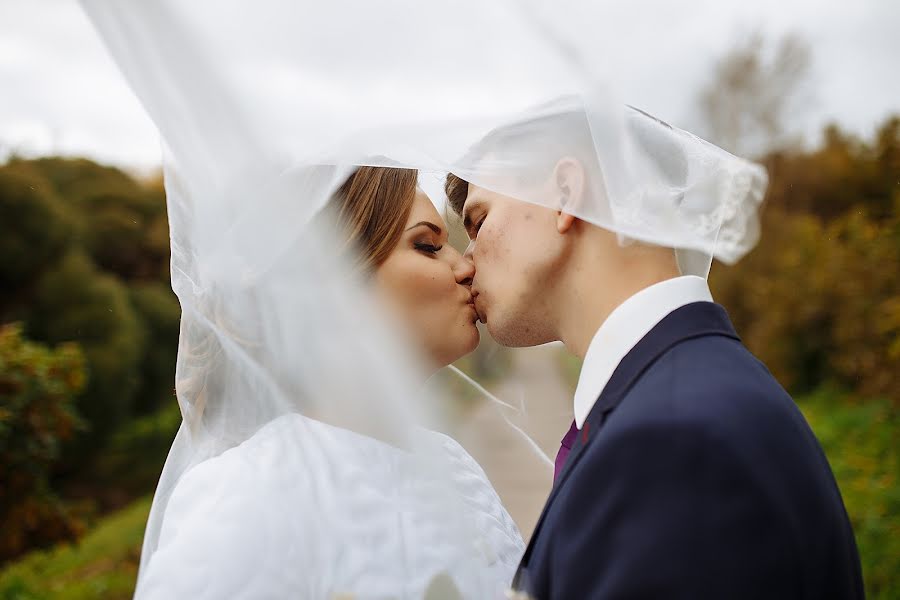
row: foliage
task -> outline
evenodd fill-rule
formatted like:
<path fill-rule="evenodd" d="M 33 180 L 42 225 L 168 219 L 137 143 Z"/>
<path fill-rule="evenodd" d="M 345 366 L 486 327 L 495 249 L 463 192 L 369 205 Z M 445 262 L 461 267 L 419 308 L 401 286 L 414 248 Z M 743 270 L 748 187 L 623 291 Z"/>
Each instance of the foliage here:
<path fill-rule="evenodd" d="M 85 159 L 69 159 L 53 157 L 30 161 L 12 160 L 7 168 L 28 171 L 36 174 L 62 199 L 69 213 L 81 224 L 78 243 L 101 269 L 115 274 L 123 279 L 148 279 L 163 280 L 167 278 L 169 246 L 164 194 L 159 183 L 141 184 L 120 170 L 100 165 Z"/>
<path fill-rule="evenodd" d="M 169 243 L 165 200 L 161 181 L 141 182 L 121 171 L 82 159 L 47 158 L 35 160 L 12 159 L 0 168 L 0 284 L 5 289 L 0 304 L 0 324 L 20 321 L 29 340 L 50 345 L 76 343 L 82 353 L 87 384 L 74 397 L 73 408 L 82 418 L 83 427 L 64 440 L 56 458 L 47 466 L 46 491 L 30 510 L 56 514 L 62 506 L 79 506 L 81 516 L 116 506 L 148 491 L 155 481 L 166 453 L 158 448 L 171 442 L 174 431 L 168 418 L 160 424 L 157 438 L 140 430 L 141 424 L 158 418 L 158 407 L 171 403 L 180 309 L 168 281 Z M 0 447 L 0 461 L 10 460 L 13 452 L 5 446 Z M 28 544 L 40 545 L 40 538 L 31 536 Z"/>
<path fill-rule="evenodd" d="M 10 161 L 11 166 L 28 165 L 40 173 L 57 192 L 69 202 L 77 202 L 79 198 L 98 188 L 115 189 L 125 194 L 134 193 L 140 189 L 139 184 L 131 177 L 119 169 L 101 165 L 87 159 L 77 158 L 47 157 L 34 160 L 19 159 L 15 158 Z"/>
<path fill-rule="evenodd" d="M 737 266 L 725 269 L 716 264 L 710 282 L 716 299 L 727 307 L 743 340 L 787 388 L 796 393 L 805 393 L 827 383 L 857 392 L 861 397 L 885 396 L 900 406 L 900 380 L 893 371 L 900 356 L 900 192 L 896 192 L 892 214 L 877 220 L 861 208 L 827 221 L 809 214 L 793 214 L 773 207 L 764 217 L 763 239 L 755 251 Z"/>
<path fill-rule="evenodd" d="M 14 292 L 23 288 L 38 274 L 57 259 L 69 244 L 74 232 L 74 224 L 65 211 L 62 202 L 50 185 L 30 168 L 0 167 L 0 258 L 0 287 Z M 5 296 L 0 302 L 0 315 L 10 302 Z"/>
<path fill-rule="evenodd" d="M 59 460 L 62 443 L 72 438 L 82 424 L 74 408 L 73 398 L 85 385 L 84 359 L 77 344 L 63 344 L 53 350 L 23 339 L 20 325 L 0 326 L 0 455 L 0 470 L 3 474 L 3 484 L 0 488 L 0 563 L 28 548 L 39 547 L 66 538 L 74 538 L 81 530 L 81 522 L 50 487 L 51 467 Z"/>
<path fill-rule="evenodd" d="M 107 517 L 94 529 L 76 544 L 65 544 L 48 551 L 35 551 L 0 572 L 0 600 L 92 600 L 99 597 L 108 600 L 126 600 L 133 596 L 143 534 L 150 507 L 150 497 L 144 497 L 119 512 Z"/>
<path fill-rule="evenodd" d="M 129 194 L 107 189 L 96 189 L 79 199 L 79 210 L 87 222 L 85 245 L 95 262 L 103 269 L 114 273 L 125 279 L 142 279 L 155 278 L 166 274 L 168 254 L 168 230 L 164 204 L 142 190 Z"/>
<path fill-rule="evenodd" d="M 811 71 L 812 59 L 811 49 L 807 41 L 795 34 L 786 34 L 774 43 L 757 31 L 738 41 L 730 51 L 716 62 L 711 79 L 699 93 L 697 101 L 707 126 L 705 135 L 715 143 L 738 155 L 746 155 L 789 145 L 793 142 L 789 125 L 792 117 L 804 100 L 805 84 Z"/>
<path fill-rule="evenodd" d="M 100 448 L 106 435 L 135 414 L 151 413 L 169 396 L 172 388 L 179 316 L 178 304 L 168 285 L 168 229 L 161 181 L 139 182 L 122 171 L 85 160 L 52 157 L 34 160 L 13 159 L 0 169 L 0 214 L 9 216 L 10 233 L 3 236 L 3 264 L 10 273 L 0 273 L 12 285 L 12 292 L 0 305 L 0 322 L 23 320 L 29 337 L 44 342 L 78 341 L 85 350 L 91 378 L 79 406 L 93 430 L 87 447 Z"/>
<path fill-rule="evenodd" d="M 877 131 L 872 142 L 867 143 L 844 133 L 834 125 L 825 128 L 823 145 L 811 152 L 776 152 L 763 159 L 770 173 L 770 184 L 767 196 L 769 206 L 779 211 L 814 216 L 825 222 L 843 218 L 847 213 L 861 210 L 871 219 L 879 222 L 896 214 L 895 205 L 900 177 L 900 117 L 894 117 L 887 120 Z"/>
<path fill-rule="evenodd" d="M 162 404 L 173 404 L 176 356 L 181 314 L 180 306 L 169 285 L 161 282 L 136 282 L 131 285 L 129 292 L 130 303 L 142 323 L 142 336 L 144 340 L 144 349 L 140 362 L 139 378 L 141 382 L 135 401 L 135 413 L 146 414 L 155 410 Z"/>
<path fill-rule="evenodd" d="M 27 332 L 30 337 L 52 344 L 74 340 L 79 342 L 86 356 L 90 379 L 84 394 L 79 397 L 78 408 L 91 425 L 90 447 L 98 447 L 105 436 L 132 414 L 132 403 L 139 385 L 139 362 L 144 348 L 143 329 L 129 299 L 127 288 L 117 278 L 99 271 L 87 257 L 79 252 L 72 252 L 45 273 L 36 284 L 31 301 Z"/>
<path fill-rule="evenodd" d="M 154 413 L 130 420 L 113 434 L 105 448 L 95 458 L 91 469 L 92 477 L 99 487 L 105 482 L 115 482 L 115 493 L 130 498 L 139 496 L 154 488 L 158 480 L 164 463 L 182 420 L 180 409 L 173 397 L 170 402 Z M 114 496 L 109 504 L 118 504 Z"/>
<path fill-rule="evenodd" d="M 825 451 L 839 485 L 855 534 L 862 564 L 867 598 L 874 599 L 900 599 L 900 449 L 896 446 L 900 435 L 900 416 L 888 400 L 874 400 L 849 402 L 845 395 L 828 388 L 798 400 L 798 404 L 810 423 Z"/>

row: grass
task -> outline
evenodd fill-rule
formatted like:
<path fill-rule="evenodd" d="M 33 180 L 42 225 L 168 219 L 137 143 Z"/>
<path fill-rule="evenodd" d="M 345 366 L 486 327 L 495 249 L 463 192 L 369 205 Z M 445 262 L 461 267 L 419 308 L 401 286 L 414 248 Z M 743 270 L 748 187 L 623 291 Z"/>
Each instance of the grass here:
<path fill-rule="evenodd" d="M 798 399 L 798 404 L 823 446 L 837 480 L 854 529 L 862 564 L 867 598 L 874 600 L 900 599 L 900 453 L 897 448 L 900 437 L 900 416 L 889 400 L 868 400 L 854 403 L 847 396 L 834 391 L 823 390 L 814 394 Z"/>
<path fill-rule="evenodd" d="M 144 529 L 152 500 L 146 497 L 101 520 L 98 525 L 75 545 L 64 544 L 46 551 L 35 551 L 0 571 L 0 600 L 83 600 L 101 598 L 112 600 L 127 599 L 133 595 Z"/>

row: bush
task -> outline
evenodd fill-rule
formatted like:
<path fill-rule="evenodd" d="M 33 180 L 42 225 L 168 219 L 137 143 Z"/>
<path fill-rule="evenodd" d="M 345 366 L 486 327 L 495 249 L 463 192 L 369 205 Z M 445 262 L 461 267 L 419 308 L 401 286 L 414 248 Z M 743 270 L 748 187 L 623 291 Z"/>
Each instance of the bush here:
<path fill-rule="evenodd" d="M 900 404 L 900 380 L 893 371 L 900 354 L 900 193 L 892 217 L 877 220 L 858 209 L 826 223 L 816 217 L 773 210 L 765 215 L 762 242 L 744 261 L 729 269 L 716 264 L 710 279 L 714 297 L 728 309 L 738 331 L 750 349 L 764 361 L 783 385 L 793 393 L 807 393 L 826 384 L 856 391 L 858 397 L 885 396 Z"/>
<path fill-rule="evenodd" d="M 125 279 L 157 279 L 168 274 L 166 270 L 169 255 L 167 222 L 165 216 L 165 203 L 152 198 L 146 191 L 138 189 L 130 193 L 125 193 L 102 189 L 93 189 L 77 202 L 79 211 L 86 223 L 84 242 L 86 248 L 98 266 Z M 164 236 L 164 243 L 160 244 L 160 230 Z"/>
<path fill-rule="evenodd" d="M 133 284 L 129 290 L 130 302 L 141 321 L 144 340 L 144 352 L 140 362 L 140 378 L 142 383 L 136 397 L 135 406 L 135 414 L 147 414 L 158 409 L 161 404 L 174 405 L 174 382 L 181 314 L 180 306 L 174 293 L 168 284 L 152 282 Z"/>
<path fill-rule="evenodd" d="M 900 598 L 900 456 L 897 445 L 900 434 L 900 418 L 888 400 L 876 399 L 849 401 L 846 395 L 830 389 L 824 389 L 798 400 L 798 404 L 810 423 L 826 453 L 839 486 L 854 529 L 862 564 L 867 597 L 871 600 Z"/>
<path fill-rule="evenodd" d="M 22 289 L 38 275 L 59 258 L 69 244 L 74 233 L 74 223 L 68 216 L 61 201 L 50 186 L 26 165 L 0 167 L 0 258 L 0 287 L 13 292 L 12 297 L 0 302 L 0 310 L 14 299 L 17 291 Z"/>
<path fill-rule="evenodd" d="M 142 184 L 118 169 L 100 165 L 88 160 L 54 157 L 28 161 L 15 159 L 9 163 L 11 168 L 28 170 L 44 183 L 44 187 L 55 193 L 69 213 L 80 223 L 78 244 L 102 270 L 113 273 L 125 280 L 139 279 L 166 280 L 168 276 L 169 243 L 164 192 L 158 182 Z"/>
<path fill-rule="evenodd" d="M 91 436 L 82 440 L 86 447 L 101 447 L 106 435 L 132 416 L 134 399 L 140 384 L 140 361 L 144 349 L 143 330 L 139 319 L 130 303 L 127 288 L 117 279 L 101 272 L 81 253 L 73 252 L 42 276 L 36 285 L 27 325 L 28 337 L 50 344 L 77 341 L 83 349 L 90 378 L 88 385 L 78 400 L 78 409 L 91 426 Z"/>
<path fill-rule="evenodd" d="M 892 212 L 892 199 L 900 179 L 900 117 L 889 118 L 880 128 L 870 144 L 842 132 L 835 126 L 825 128 L 823 146 L 810 152 L 777 153 L 764 159 L 770 175 L 770 184 L 766 201 L 775 209 L 795 214 L 809 214 L 826 222 L 841 218 L 848 212 L 862 209 L 876 220 L 889 218 Z"/>
<path fill-rule="evenodd" d="M 72 394 L 73 410 L 80 414 L 82 427 L 54 441 L 61 447 L 42 473 L 43 510 L 51 510 L 53 497 L 60 499 L 54 513 L 61 515 L 77 505 L 80 517 L 114 507 L 152 489 L 174 434 L 178 407 L 172 399 L 180 310 L 168 282 L 169 244 L 165 198 L 161 181 L 141 182 L 121 171 L 81 159 L 50 158 L 34 160 L 12 159 L 0 168 L 0 285 L 5 290 L 0 302 L 0 323 L 22 322 L 25 337 L 42 344 L 76 343 L 82 352 L 86 385 Z M 78 532 L 61 526 L 49 539 Z M 25 541 L 41 544 L 41 538 L 32 536 Z M 164 416 L 157 411 L 162 404 L 169 408 Z"/>
<path fill-rule="evenodd" d="M 90 160 L 81 158 L 46 157 L 33 160 L 15 159 L 10 161 L 11 165 L 27 164 L 41 174 L 53 187 L 61 197 L 65 198 L 68 204 L 77 203 L 81 198 L 95 189 L 102 188 L 125 194 L 131 194 L 139 190 L 139 185 L 128 175 L 119 169 L 98 164 Z"/>
<path fill-rule="evenodd" d="M 99 598 L 106 600 L 125 600 L 133 597 L 143 535 L 150 507 L 150 497 L 145 497 L 119 512 L 105 518 L 75 545 L 65 544 L 48 551 L 35 551 L 0 572 L 0 600 L 91 600 Z"/>
<path fill-rule="evenodd" d="M 172 443 L 182 421 L 180 409 L 175 399 L 172 399 L 155 413 L 129 421 L 112 435 L 106 447 L 96 456 L 91 469 L 91 477 L 97 480 L 98 487 L 106 482 L 107 492 L 129 499 L 145 494 L 154 488 L 157 483 Z M 111 502 L 115 505 L 122 502 Z"/>
<path fill-rule="evenodd" d="M 85 385 L 84 359 L 77 344 L 64 344 L 53 350 L 23 339 L 19 324 L 0 327 L 0 454 L 0 467 L 4 480 L 0 495 L 0 563 L 30 548 L 44 546 L 62 539 L 73 539 L 83 530 L 80 521 L 49 487 L 50 470 L 60 457 L 62 443 L 70 439 L 82 424 L 74 408 L 74 398 Z"/>

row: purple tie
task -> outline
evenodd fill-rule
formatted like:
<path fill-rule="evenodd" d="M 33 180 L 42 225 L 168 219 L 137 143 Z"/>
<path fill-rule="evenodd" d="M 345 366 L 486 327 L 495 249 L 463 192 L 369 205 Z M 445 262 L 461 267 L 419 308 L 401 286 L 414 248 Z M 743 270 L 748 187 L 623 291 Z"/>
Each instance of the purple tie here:
<path fill-rule="evenodd" d="M 555 460 L 554 475 L 554 485 L 557 479 L 565 464 L 566 459 L 576 438 L 578 431 L 574 419 L 568 431 L 561 441 L 561 445 Z"/>

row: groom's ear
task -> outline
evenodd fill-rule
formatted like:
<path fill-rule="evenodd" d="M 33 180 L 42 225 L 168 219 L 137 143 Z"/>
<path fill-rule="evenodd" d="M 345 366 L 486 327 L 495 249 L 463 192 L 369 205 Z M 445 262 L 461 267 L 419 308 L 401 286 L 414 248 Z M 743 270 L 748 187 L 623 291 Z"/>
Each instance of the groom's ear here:
<path fill-rule="evenodd" d="M 553 173 L 554 191 L 558 197 L 558 205 L 557 226 L 559 233 L 564 234 L 570 230 L 576 218 L 573 213 L 578 212 L 583 197 L 585 178 L 583 166 L 578 160 L 570 157 L 564 157 L 557 162 Z"/>

